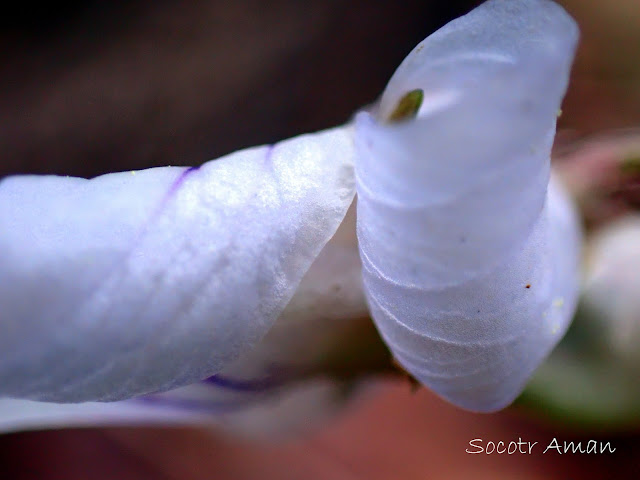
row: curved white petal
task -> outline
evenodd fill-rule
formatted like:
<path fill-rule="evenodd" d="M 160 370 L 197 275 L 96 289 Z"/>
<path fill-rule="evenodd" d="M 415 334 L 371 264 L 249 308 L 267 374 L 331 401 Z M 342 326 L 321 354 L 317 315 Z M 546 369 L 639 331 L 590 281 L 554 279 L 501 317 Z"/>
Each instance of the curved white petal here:
<path fill-rule="evenodd" d="M 170 401 L 165 404 L 157 403 L 150 403 L 141 399 L 132 399 L 115 402 L 89 402 L 68 404 L 41 402 L 29 400 L 9 398 L 0 398 L 0 433 L 8 433 L 21 431 L 68 428 L 108 426 L 163 425 L 194 425 L 203 426 L 213 422 L 215 417 L 203 410 L 182 407 L 176 408 Z"/>
<path fill-rule="evenodd" d="M 545 0 L 492 0 L 429 37 L 408 56 L 391 80 L 377 110 L 378 119 L 364 112 L 356 118 L 356 171 L 358 198 L 358 234 L 363 262 L 365 287 L 375 323 L 399 362 L 420 381 L 451 402 L 469 410 L 490 411 L 505 407 L 521 390 L 532 372 L 561 338 L 572 317 L 577 291 L 579 237 L 577 221 L 568 201 L 549 181 L 550 158 L 556 115 L 565 92 L 578 34 L 574 21 L 557 5 Z M 390 124 L 384 122 L 407 91 L 423 89 L 424 101 L 416 120 Z"/>
<path fill-rule="evenodd" d="M 329 361 L 329 356 L 339 354 L 345 343 L 357 337 L 364 320 L 368 321 L 369 313 L 362 285 L 362 268 L 358 251 L 355 229 L 355 208 L 352 207 L 335 235 L 325 246 L 307 272 L 291 300 L 272 328 L 258 344 L 220 372 L 224 377 L 246 379 L 272 378 L 284 384 L 317 371 Z"/>
<path fill-rule="evenodd" d="M 253 402 L 235 403 L 220 400 L 217 388 L 202 382 L 167 392 L 114 402 L 85 402 L 77 404 L 48 403 L 22 399 L 0 398 L 0 433 L 35 430 L 81 427 L 103 427 L 145 425 L 214 427 L 235 435 L 272 440 L 274 436 L 284 437 L 307 431 L 313 425 L 332 415 L 347 399 L 343 386 L 329 379 L 316 378 L 292 385 L 285 390 Z"/>
<path fill-rule="evenodd" d="M 345 127 L 298 137 L 277 144 L 240 151 L 192 169 L 170 167 L 105 175 L 91 180 L 49 176 L 15 176 L 0 180 L 0 396 L 63 402 L 115 400 L 192 383 L 217 372 L 248 350 L 267 332 L 290 299 L 304 274 L 341 222 L 354 195 L 352 133 Z"/>
<path fill-rule="evenodd" d="M 263 438 L 294 434 L 307 429 L 333 413 L 348 400 L 343 385 L 328 378 L 318 378 L 313 375 L 347 342 L 354 338 L 368 312 L 361 281 L 361 268 L 355 232 L 355 209 L 351 208 L 335 235 L 324 247 L 304 276 L 293 297 L 266 336 L 251 349 L 225 367 L 219 374 L 202 382 L 159 394 L 143 396 L 118 402 L 89 402 L 78 404 L 56 404 L 17 399 L 0 399 L 0 432 L 80 426 L 104 426 L 146 424 L 212 425 L 230 433 Z"/>

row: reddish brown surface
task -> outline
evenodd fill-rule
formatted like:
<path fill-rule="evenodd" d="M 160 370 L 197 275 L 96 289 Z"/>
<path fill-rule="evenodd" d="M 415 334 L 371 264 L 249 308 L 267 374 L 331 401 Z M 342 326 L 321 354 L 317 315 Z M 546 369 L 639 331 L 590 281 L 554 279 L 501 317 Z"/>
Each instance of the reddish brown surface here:
<path fill-rule="evenodd" d="M 637 478 L 633 471 L 640 463 L 640 442 L 632 437 L 575 435 L 555 428 L 543 428 L 511 411 L 490 415 L 481 415 L 466 413 L 446 404 L 424 390 L 412 395 L 406 384 L 389 384 L 371 398 L 357 403 L 340 417 L 309 436 L 293 442 L 271 445 L 251 444 L 196 430 L 128 429 L 96 430 L 20 434 L 0 438 L 0 467 L 13 479 L 179 479 L 183 480 L 216 479 L 303 479 L 307 480 L 396 479 L 546 479 Z M 475 438 L 509 441 L 519 437 L 526 441 L 539 441 L 532 454 L 472 455 L 465 453 L 469 441 Z M 610 441 L 617 450 L 614 454 L 601 455 L 541 453 L 554 436 L 560 441 L 576 439 Z"/>

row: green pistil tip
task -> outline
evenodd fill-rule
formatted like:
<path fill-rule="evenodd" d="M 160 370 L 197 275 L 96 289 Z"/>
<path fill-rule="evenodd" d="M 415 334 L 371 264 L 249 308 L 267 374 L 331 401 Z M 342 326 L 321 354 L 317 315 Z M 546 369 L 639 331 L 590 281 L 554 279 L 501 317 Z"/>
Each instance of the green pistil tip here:
<path fill-rule="evenodd" d="M 415 89 L 407 93 L 401 98 L 396 107 L 390 115 L 388 119 L 389 124 L 410 119 L 416 116 L 422 104 L 424 96 L 424 93 L 422 89 Z"/>

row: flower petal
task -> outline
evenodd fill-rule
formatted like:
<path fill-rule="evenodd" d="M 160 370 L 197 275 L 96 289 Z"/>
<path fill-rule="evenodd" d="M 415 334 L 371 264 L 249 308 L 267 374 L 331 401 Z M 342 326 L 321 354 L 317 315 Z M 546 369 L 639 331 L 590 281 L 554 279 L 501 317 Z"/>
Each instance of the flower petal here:
<path fill-rule="evenodd" d="M 365 287 L 375 323 L 398 360 L 413 376 L 451 402 L 469 410 L 490 411 L 507 406 L 522 389 L 529 376 L 564 334 L 572 316 L 577 293 L 578 223 L 567 199 L 548 183 L 556 115 L 565 91 L 577 38 L 577 27 L 559 6 L 545 0 L 493 0 L 441 29 L 418 46 L 400 66 L 382 97 L 376 118 L 365 112 L 356 117 L 356 169 L 358 200 L 358 234 L 363 262 Z M 397 101 L 414 89 L 423 89 L 424 101 L 415 120 L 384 124 Z"/>
<path fill-rule="evenodd" d="M 251 347 L 268 331 L 287 304 L 311 263 L 338 227 L 354 195 L 351 132 L 346 127 L 305 135 L 275 145 L 243 150 L 192 169 L 168 167 L 106 175 L 90 180 L 49 176 L 15 176 L 0 180 L 0 303 L 2 310 L 0 345 L 0 395 L 58 402 L 116 400 L 196 382 L 219 371 Z"/>

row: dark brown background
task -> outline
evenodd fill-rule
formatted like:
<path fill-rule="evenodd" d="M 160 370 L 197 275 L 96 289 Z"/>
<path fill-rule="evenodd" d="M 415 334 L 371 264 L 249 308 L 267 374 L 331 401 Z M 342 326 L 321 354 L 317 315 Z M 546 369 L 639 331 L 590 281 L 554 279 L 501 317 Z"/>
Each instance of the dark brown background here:
<path fill-rule="evenodd" d="M 12 23 L 10 16 L 5 17 L 0 58 L 0 151 L 2 155 L 1 173 L 42 172 L 85 175 L 159 165 L 199 163 L 243 147 L 275 141 L 304 132 L 330 127 L 347 120 L 356 109 L 374 100 L 399 62 L 424 35 L 468 8 L 470 1 L 436 2 L 413 1 L 401 2 L 337 1 L 247 0 L 243 1 L 76 2 L 60 12 L 53 7 L 34 16 L 23 10 Z"/>

